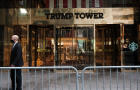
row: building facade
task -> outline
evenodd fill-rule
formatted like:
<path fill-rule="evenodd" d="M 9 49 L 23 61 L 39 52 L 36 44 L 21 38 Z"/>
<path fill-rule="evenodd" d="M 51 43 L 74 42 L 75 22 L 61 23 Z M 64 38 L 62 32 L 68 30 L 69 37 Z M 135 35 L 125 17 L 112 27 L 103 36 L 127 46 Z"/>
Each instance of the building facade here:
<path fill-rule="evenodd" d="M 95 66 L 101 65 L 105 66 L 128 65 L 139 65 L 140 63 L 139 56 L 140 52 L 139 47 L 140 42 L 140 37 L 139 8 L 139 1 L 125 0 L 28 0 L 1 0 L 0 11 L 1 15 L 0 20 L 0 64 L 2 66 L 9 66 L 10 50 L 12 45 L 10 43 L 11 35 L 16 34 L 20 36 L 20 43 L 22 44 L 24 63 L 25 61 L 25 66 L 52 66 L 57 65 L 61 66 L 65 65 L 71 65 L 76 67 L 80 69 L 86 66 L 94 65 Z"/>

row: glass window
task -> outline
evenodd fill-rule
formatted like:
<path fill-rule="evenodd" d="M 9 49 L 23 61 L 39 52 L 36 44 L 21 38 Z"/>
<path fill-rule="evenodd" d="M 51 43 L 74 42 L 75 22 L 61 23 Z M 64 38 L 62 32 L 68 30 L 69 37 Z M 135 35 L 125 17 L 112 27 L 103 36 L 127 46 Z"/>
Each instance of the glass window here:
<path fill-rule="evenodd" d="M 4 35 L 2 39 L 1 37 L 3 44 L 3 66 L 9 66 L 11 52 L 12 44 L 10 43 L 11 37 L 11 36 L 16 34 L 17 35 L 19 36 L 19 42 L 21 43 L 22 47 L 23 55 L 24 65 L 27 66 L 28 66 L 27 59 L 27 26 L 25 25 L 16 25 L 12 26 L 4 26 L 3 31 L 4 29 L 3 34 Z"/>
<path fill-rule="evenodd" d="M 126 65 L 138 65 L 139 62 L 138 59 L 139 46 L 138 41 L 139 37 L 138 39 L 139 32 L 138 34 L 138 25 L 134 25 L 136 24 L 132 25 L 124 25 L 124 37 L 123 52 L 123 64 Z"/>
<path fill-rule="evenodd" d="M 58 60 L 56 62 L 57 65 L 68 65 L 72 66 L 70 65 L 77 67 L 79 69 L 81 69 L 85 67 L 86 66 L 93 65 L 94 63 L 94 41 L 93 43 L 94 38 L 94 36 L 93 38 L 94 32 L 93 25 L 89 26 L 88 25 L 86 26 L 81 25 L 77 26 L 72 26 L 74 25 L 68 26 L 64 25 L 66 26 L 58 26 L 56 30 L 56 34 L 58 34 L 58 36 L 56 40 L 56 42 L 59 42 L 56 45 L 56 50 L 58 54 Z"/>
<path fill-rule="evenodd" d="M 102 24 L 104 25 L 96 25 L 96 35 L 95 33 L 96 37 L 96 56 L 95 54 L 96 63 L 97 67 L 98 65 L 100 66 L 104 65 L 102 66 L 110 66 L 121 65 L 120 52 L 120 26 L 118 25 L 113 24 L 111 25 L 106 25 Z"/>
<path fill-rule="evenodd" d="M 53 66 L 54 64 L 54 26 L 52 25 L 30 25 L 29 36 L 29 66 Z"/>

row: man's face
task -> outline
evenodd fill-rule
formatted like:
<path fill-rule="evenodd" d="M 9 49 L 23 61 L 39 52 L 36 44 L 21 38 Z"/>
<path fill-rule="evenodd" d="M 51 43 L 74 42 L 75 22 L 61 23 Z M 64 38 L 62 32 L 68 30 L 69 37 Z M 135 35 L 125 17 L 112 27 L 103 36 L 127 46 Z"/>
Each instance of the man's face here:
<path fill-rule="evenodd" d="M 11 43 L 14 43 L 15 41 L 14 37 L 12 35 L 11 39 Z"/>
<path fill-rule="evenodd" d="M 124 48 L 127 48 L 127 44 L 124 44 Z"/>

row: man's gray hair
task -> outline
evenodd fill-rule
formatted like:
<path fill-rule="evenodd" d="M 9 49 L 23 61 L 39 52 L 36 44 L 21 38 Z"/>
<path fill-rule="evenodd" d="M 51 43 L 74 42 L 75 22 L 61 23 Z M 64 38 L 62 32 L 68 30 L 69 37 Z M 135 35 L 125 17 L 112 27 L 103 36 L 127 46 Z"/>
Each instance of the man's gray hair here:
<path fill-rule="evenodd" d="M 19 40 L 19 36 L 17 35 L 12 35 L 12 36 L 15 40 Z"/>

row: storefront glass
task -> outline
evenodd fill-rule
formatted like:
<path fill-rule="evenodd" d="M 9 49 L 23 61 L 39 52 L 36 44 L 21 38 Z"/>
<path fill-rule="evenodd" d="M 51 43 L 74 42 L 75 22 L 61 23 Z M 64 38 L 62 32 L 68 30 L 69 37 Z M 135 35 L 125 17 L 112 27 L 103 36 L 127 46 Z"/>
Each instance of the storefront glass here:
<path fill-rule="evenodd" d="M 114 24 L 109 25 L 109 24 L 107 25 L 103 24 L 101 25 L 96 25 L 96 40 L 95 44 L 96 42 L 96 48 L 95 46 L 96 50 L 95 56 L 96 60 L 96 65 L 103 66 L 101 65 L 106 66 L 106 65 L 108 66 L 112 66 L 121 65 L 121 59 L 120 54 L 121 56 L 120 50 L 121 52 L 120 41 L 120 25 Z"/>
<path fill-rule="evenodd" d="M 1 32 L 3 35 L 2 39 L 3 51 L 1 51 L 1 52 L 3 56 L 3 60 L 2 58 L 3 64 L 2 66 L 9 66 L 10 58 L 11 51 L 12 45 L 12 43 L 10 43 L 11 37 L 11 36 L 15 34 L 19 35 L 19 42 L 21 43 L 22 47 L 23 55 L 23 59 L 25 63 L 25 65 L 26 67 L 28 63 L 26 62 L 28 62 L 27 59 L 28 52 L 27 51 L 27 46 L 28 48 L 27 44 L 28 40 L 27 39 L 27 26 L 25 25 L 15 25 L 11 26 L 4 26 L 3 31 L 4 32 Z"/>
<path fill-rule="evenodd" d="M 54 64 L 54 26 L 52 25 L 30 25 L 29 28 L 30 26 L 29 31 L 29 66 L 53 66 Z"/>
<path fill-rule="evenodd" d="M 138 34 L 139 36 L 138 30 L 139 32 L 138 27 L 138 25 L 124 25 L 124 45 L 122 46 L 123 50 L 123 57 L 122 55 L 123 59 L 123 65 L 138 65 L 139 63 L 138 55 L 139 49 L 138 51 L 139 47 L 138 40 L 139 42 Z"/>
<path fill-rule="evenodd" d="M 56 42 L 57 42 L 56 49 L 58 56 L 57 56 L 58 58 L 56 64 L 59 65 L 70 65 L 74 66 L 78 68 L 82 68 L 86 66 L 89 66 L 94 64 L 94 30 L 93 25 L 87 26 L 89 25 L 84 26 L 86 25 L 72 25 L 68 26 L 64 25 L 65 26 L 58 26 L 56 29 L 56 33 L 57 37 Z"/>
<path fill-rule="evenodd" d="M 7 18 L 3 13 L 2 15 L 0 25 L 1 23 L 0 30 L 0 58 L 1 66 L 8 66 L 9 64 L 10 52 L 12 45 L 10 41 L 12 35 L 15 34 L 19 35 L 21 44 L 23 49 L 23 55 L 25 66 L 52 66 L 57 65 L 62 66 L 67 65 L 74 66 L 80 69 L 86 66 L 95 65 L 135 65 L 139 63 L 139 44 L 140 36 L 139 38 L 140 25 L 134 24 L 134 13 L 133 8 L 93 8 L 87 9 L 89 8 L 80 9 L 82 8 L 76 9 L 56 9 L 53 8 L 49 9 L 24 9 L 28 13 L 21 13 L 19 9 L 1 9 L 0 12 L 7 13 Z M 130 51 L 128 54 L 131 56 L 132 60 L 125 60 L 124 49 L 123 49 L 126 43 Z"/>
<path fill-rule="evenodd" d="M 97 24 L 95 25 L 55 25 L 57 26 L 51 25 L 21 25 L 5 26 L 1 26 L 1 45 L 0 43 L 1 49 L 0 55 L 1 61 L 1 66 L 8 66 L 9 64 L 10 54 L 12 45 L 10 42 L 11 36 L 14 34 L 18 34 L 20 38 L 20 42 L 22 46 L 24 62 L 26 64 L 23 66 L 45 66 L 62 65 L 60 66 L 67 65 L 71 65 L 76 67 L 80 69 L 86 66 L 95 65 L 128 65 L 135 65 L 139 64 L 139 39 L 140 41 L 139 34 L 139 25 L 128 25 L 112 24 L 106 25 L 108 24 Z M 125 47 L 125 44 L 127 44 L 127 47 Z"/>

